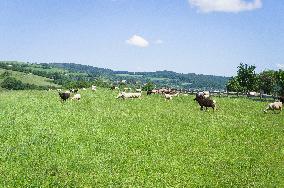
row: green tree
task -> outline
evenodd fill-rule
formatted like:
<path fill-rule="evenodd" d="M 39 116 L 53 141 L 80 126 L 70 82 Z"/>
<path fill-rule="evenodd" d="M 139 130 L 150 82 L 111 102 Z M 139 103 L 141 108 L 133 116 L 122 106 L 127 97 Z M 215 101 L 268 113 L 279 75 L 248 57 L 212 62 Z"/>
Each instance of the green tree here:
<path fill-rule="evenodd" d="M 240 85 L 237 79 L 237 77 L 232 77 L 228 82 L 226 86 L 227 90 L 230 91 L 241 92 L 243 89 Z"/>
<path fill-rule="evenodd" d="M 274 89 L 276 86 L 276 76 L 275 71 L 269 70 L 268 71 L 264 71 L 259 74 L 258 77 L 258 81 L 259 89 L 263 91 L 264 93 L 268 94 L 272 94 L 274 90 Z"/>
<path fill-rule="evenodd" d="M 153 82 L 149 82 L 147 83 L 143 86 L 142 90 L 146 91 L 151 90 L 155 88 L 155 86 Z"/>
<path fill-rule="evenodd" d="M 238 67 L 237 79 L 240 85 L 244 92 L 253 91 L 257 90 L 258 88 L 257 80 L 257 76 L 255 72 L 255 68 L 257 68 L 253 65 L 249 65 L 241 63 Z"/>
<path fill-rule="evenodd" d="M 284 94 L 284 71 L 282 70 L 280 70 L 275 73 L 276 77 L 276 81 L 277 91 L 278 94 L 283 96 Z"/>

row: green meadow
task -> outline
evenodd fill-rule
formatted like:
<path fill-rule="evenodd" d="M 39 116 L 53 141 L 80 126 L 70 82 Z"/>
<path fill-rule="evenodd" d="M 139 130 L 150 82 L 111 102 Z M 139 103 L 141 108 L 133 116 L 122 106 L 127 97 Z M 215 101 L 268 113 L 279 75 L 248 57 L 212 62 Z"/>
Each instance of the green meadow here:
<path fill-rule="evenodd" d="M 21 72 L 9 70 L 3 69 L 0 68 L 0 75 L 1 75 L 6 72 L 8 72 L 13 77 L 17 79 L 18 80 L 22 81 L 24 83 L 34 84 L 38 86 L 46 86 L 61 87 L 58 85 L 53 83 L 53 80 L 48 78 L 32 74 L 29 74 Z M 2 82 L 4 78 L 3 77 L 1 78 L 0 76 L 0 83 Z M 0 89 L 1 91 L 1 87 Z"/>
<path fill-rule="evenodd" d="M 171 101 L 166 101 L 159 95 L 147 96 L 143 95 L 142 99 L 126 100 L 115 99 L 117 92 L 99 88 L 97 92 L 85 91 L 79 91 L 82 97 L 80 101 L 68 101 L 62 104 L 56 91 L 4 91 L 0 93 L 0 187 L 284 187 L 284 112 L 263 114 L 263 110 L 268 102 L 258 102 L 243 98 L 234 99 L 213 97 L 217 102 L 217 110 L 200 111 L 198 104 L 193 100 L 194 96 L 184 96 L 176 97 Z"/>

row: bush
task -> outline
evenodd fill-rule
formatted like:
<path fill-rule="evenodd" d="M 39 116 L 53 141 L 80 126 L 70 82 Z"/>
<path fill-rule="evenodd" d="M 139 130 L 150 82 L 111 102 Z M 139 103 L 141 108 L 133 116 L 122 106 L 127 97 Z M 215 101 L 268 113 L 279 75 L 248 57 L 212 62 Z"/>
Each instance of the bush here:
<path fill-rule="evenodd" d="M 153 82 L 149 82 L 144 86 L 143 86 L 142 90 L 145 91 L 152 90 L 156 87 L 155 86 Z"/>
<path fill-rule="evenodd" d="M 5 88 L 9 90 L 25 90 L 40 89 L 44 89 L 44 88 L 37 86 L 33 84 L 28 84 L 22 82 L 22 81 L 15 79 L 17 78 L 11 77 L 6 77 L 2 83 L 1 82 L 1 87 L 4 88 Z"/>

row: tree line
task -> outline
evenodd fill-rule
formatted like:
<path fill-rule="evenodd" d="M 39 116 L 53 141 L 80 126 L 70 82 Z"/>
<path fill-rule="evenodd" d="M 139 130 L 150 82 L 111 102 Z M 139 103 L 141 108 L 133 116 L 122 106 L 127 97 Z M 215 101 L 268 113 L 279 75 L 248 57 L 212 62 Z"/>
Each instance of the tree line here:
<path fill-rule="evenodd" d="M 239 66 L 238 67 L 237 75 L 233 77 L 230 78 L 226 86 L 227 90 L 229 91 L 240 92 L 244 92 L 246 93 L 252 91 L 256 91 L 262 93 L 269 94 L 284 95 L 284 71 L 280 69 L 280 70 L 276 71 L 272 70 L 266 70 L 259 73 L 258 74 L 255 72 L 256 66 L 242 63 L 241 62 Z"/>

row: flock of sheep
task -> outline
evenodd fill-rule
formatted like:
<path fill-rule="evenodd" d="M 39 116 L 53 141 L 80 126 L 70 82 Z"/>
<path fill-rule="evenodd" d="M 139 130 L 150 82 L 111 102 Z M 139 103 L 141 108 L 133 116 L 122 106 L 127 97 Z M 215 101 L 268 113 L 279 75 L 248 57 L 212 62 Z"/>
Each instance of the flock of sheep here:
<path fill-rule="evenodd" d="M 216 108 L 216 101 L 210 98 L 210 94 L 209 91 L 203 91 L 205 92 L 200 92 L 196 93 L 196 95 L 194 99 L 200 106 L 200 110 L 207 110 L 208 108 L 212 108 L 214 112 Z M 161 94 L 164 98 L 166 100 L 172 100 L 174 96 L 178 96 L 182 94 L 185 95 L 188 95 L 180 92 L 174 89 L 166 89 L 162 88 L 164 89 L 157 89 L 149 90 L 147 91 L 147 95 L 156 94 Z M 132 99 L 136 98 L 141 99 L 142 95 L 142 90 L 140 89 L 136 89 L 135 92 L 128 92 L 131 90 L 128 88 L 124 88 L 124 91 L 119 93 L 117 97 L 116 96 L 117 99 L 121 98 L 125 100 L 126 99 Z M 63 92 L 59 89 L 59 95 L 61 99 L 63 102 L 70 98 L 72 100 L 80 100 L 82 96 L 78 93 L 78 89 L 70 89 L 70 90 Z M 273 111 L 277 110 L 281 111 L 283 107 L 284 99 L 284 97 L 279 97 L 277 101 L 269 104 L 268 105 L 264 110 L 265 114 L 269 109 Z M 91 88 L 92 92 L 97 90 L 96 86 L 93 85 Z M 111 87 L 112 90 L 119 89 L 116 87 Z M 87 90 L 84 88 L 82 88 L 82 90 Z"/>

